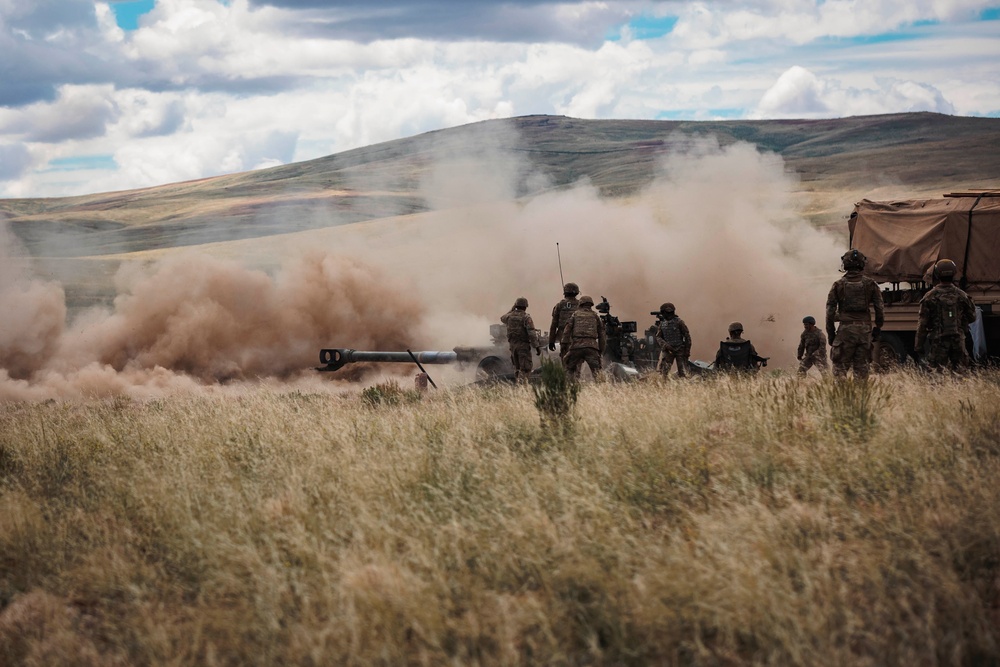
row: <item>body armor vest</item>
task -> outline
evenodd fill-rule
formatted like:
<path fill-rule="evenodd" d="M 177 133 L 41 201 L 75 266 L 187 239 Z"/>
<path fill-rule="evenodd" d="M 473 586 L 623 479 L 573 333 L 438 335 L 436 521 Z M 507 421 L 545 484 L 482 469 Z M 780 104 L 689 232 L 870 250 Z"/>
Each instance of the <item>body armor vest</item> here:
<path fill-rule="evenodd" d="M 558 316 L 558 326 L 561 331 L 564 328 L 573 314 L 578 308 L 578 301 L 573 301 L 565 300 L 559 305 Z"/>
<path fill-rule="evenodd" d="M 572 336 L 575 341 L 581 339 L 590 339 L 596 341 L 598 338 L 598 327 L 602 324 L 599 318 L 596 314 L 585 311 L 579 311 L 572 315 L 573 319 L 573 329 Z"/>
<path fill-rule="evenodd" d="M 844 292 L 841 310 L 847 313 L 868 313 L 868 307 L 867 290 L 864 281 L 852 281 L 844 280 L 843 285 Z"/>
<path fill-rule="evenodd" d="M 507 328 L 507 338 L 508 342 L 519 342 L 526 343 L 530 342 L 526 324 L 528 317 L 526 311 L 512 310 L 504 319 L 504 323 Z"/>
<path fill-rule="evenodd" d="M 667 345 L 676 350 L 678 350 L 683 346 L 684 342 L 680 327 L 680 320 L 677 316 L 660 322 L 660 327 L 661 335 Z"/>

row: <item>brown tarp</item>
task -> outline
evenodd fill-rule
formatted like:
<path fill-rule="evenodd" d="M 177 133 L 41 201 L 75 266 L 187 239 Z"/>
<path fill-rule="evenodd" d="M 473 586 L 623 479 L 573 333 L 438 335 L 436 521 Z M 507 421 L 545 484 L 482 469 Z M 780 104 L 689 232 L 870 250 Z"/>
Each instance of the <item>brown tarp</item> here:
<path fill-rule="evenodd" d="M 864 272 L 880 282 L 903 282 L 930 281 L 930 271 L 936 261 L 945 258 L 954 260 L 960 270 L 956 279 L 968 285 L 985 288 L 1000 284 L 1000 196 L 991 195 L 980 198 L 973 196 L 948 197 L 940 199 L 876 202 L 864 200 L 857 204 L 849 224 L 851 247 L 860 250 L 869 260 Z"/>

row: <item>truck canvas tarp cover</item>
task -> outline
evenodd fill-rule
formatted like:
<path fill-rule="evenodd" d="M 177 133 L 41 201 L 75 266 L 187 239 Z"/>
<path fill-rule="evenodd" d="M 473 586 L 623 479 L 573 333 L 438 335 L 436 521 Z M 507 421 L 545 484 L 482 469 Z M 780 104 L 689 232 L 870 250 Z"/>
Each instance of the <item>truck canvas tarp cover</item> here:
<path fill-rule="evenodd" d="M 932 266 L 940 259 L 949 258 L 957 264 L 960 273 L 955 277 L 963 284 L 981 289 L 988 289 L 1000 285 L 1000 192 L 986 196 L 950 196 L 940 199 L 877 202 L 864 200 L 857 204 L 849 223 L 851 247 L 859 250 L 869 259 L 864 272 L 879 282 L 930 282 Z"/>

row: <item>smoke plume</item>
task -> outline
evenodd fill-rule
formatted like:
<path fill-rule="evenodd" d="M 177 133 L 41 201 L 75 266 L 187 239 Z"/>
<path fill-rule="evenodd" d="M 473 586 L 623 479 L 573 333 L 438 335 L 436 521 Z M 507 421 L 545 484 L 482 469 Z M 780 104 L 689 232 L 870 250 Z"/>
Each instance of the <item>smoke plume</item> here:
<path fill-rule="evenodd" d="M 693 333 L 693 358 L 711 361 L 730 321 L 739 320 L 761 354 L 772 357 L 772 367 L 792 365 L 804 314 L 820 319 L 839 254 L 834 241 L 809 225 L 794 208 L 796 181 L 777 156 L 743 143 L 722 147 L 712 139 L 676 139 L 650 187 L 627 199 L 605 199 L 586 181 L 555 190 L 525 160 L 517 135 L 513 131 L 443 143 L 422 176 L 422 193 L 433 212 L 262 240 L 257 246 L 284 259 L 279 270 L 268 272 L 205 252 L 175 252 L 156 262 L 125 264 L 116 278 L 117 295 L 111 308 L 88 310 L 68 323 L 62 286 L 33 277 L 10 233 L 0 229 L 0 309 L 0 400 L 31 400 L 125 394 L 146 396 L 263 381 L 319 383 L 313 370 L 321 347 L 398 350 L 441 349 L 488 343 L 488 328 L 520 295 L 528 298 L 536 326 L 547 331 L 551 307 L 561 296 L 562 280 L 579 282 L 583 294 L 610 299 L 613 314 L 639 323 L 640 332 L 654 321 L 649 312 L 670 300 Z"/>

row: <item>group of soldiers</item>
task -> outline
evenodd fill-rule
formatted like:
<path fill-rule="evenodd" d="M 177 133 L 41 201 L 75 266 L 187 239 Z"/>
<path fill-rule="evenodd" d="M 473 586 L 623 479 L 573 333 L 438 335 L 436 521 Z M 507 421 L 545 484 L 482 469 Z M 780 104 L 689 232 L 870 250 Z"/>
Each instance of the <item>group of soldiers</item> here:
<path fill-rule="evenodd" d="M 835 376 L 846 376 L 850 369 L 856 379 L 868 378 L 873 344 L 879 339 L 884 320 L 884 305 L 881 291 L 873 279 L 863 274 L 867 259 L 859 250 L 850 250 L 841 257 L 845 275 L 833 284 L 827 298 L 826 311 L 826 331 L 830 341 L 830 356 Z M 976 318 L 975 306 L 969 296 L 954 283 L 958 267 L 951 259 L 943 259 L 934 264 L 931 278 L 937 283 L 921 298 L 914 347 L 918 355 L 926 354 L 925 361 L 930 368 L 961 373 L 970 365 L 966 346 L 966 331 Z M 811 334 L 813 350 L 825 347 L 822 331 Z"/>
<path fill-rule="evenodd" d="M 862 273 L 867 260 L 859 250 L 850 250 L 840 258 L 845 275 L 831 285 L 826 304 L 826 335 L 817 325 L 814 316 L 805 316 L 797 354 L 799 374 L 804 375 L 814 366 L 822 373 L 828 372 L 827 343 L 835 377 L 844 377 L 851 371 L 856 379 L 866 379 L 869 374 L 873 341 L 877 340 L 884 322 L 883 298 L 877 282 Z M 934 278 L 938 283 L 921 299 L 915 345 L 918 352 L 927 347 L 926 362 L 932 367 L 962 371 L 968 364 L 964 333 L 975 318 L 975 308 L 969 296 L 952 282 L 958 270 L 953 261 L 944 258 L 934 266 Z M 594 298 L 580 295 L 578 284 L 565 283 L 563 298 L 553 307 L 548 336 L 548 349 L 555 352 L 558 341 L 560 357 L 570 377 L 578 378 L 585 363 L 595 376 L 601 370 L 607 342 L 606 326 L 594 309 Z M 660 351 L 656 370 L 667 376 L 676 363 L 678 377 L 686 377 L 691 349 L 691 334 L 686 324 L 677 314 L 674 304 L 667 302 L 660 306 L 655 336 Z M 500 318 L 506 326 L 512 361 L 518 380 L 526 380 L 532 369 L 532 348 L 540 356 L 542 342 L 537 336 L 526 298 L 519 297 L 510 311 Z M 721 342 L 715 361 L 715 368 L 737 370 L 754 369 L 766 363 L 749 341 L 743 338 L 743 324 L 734 321 L 729 327 L 729 337 Z"/>

